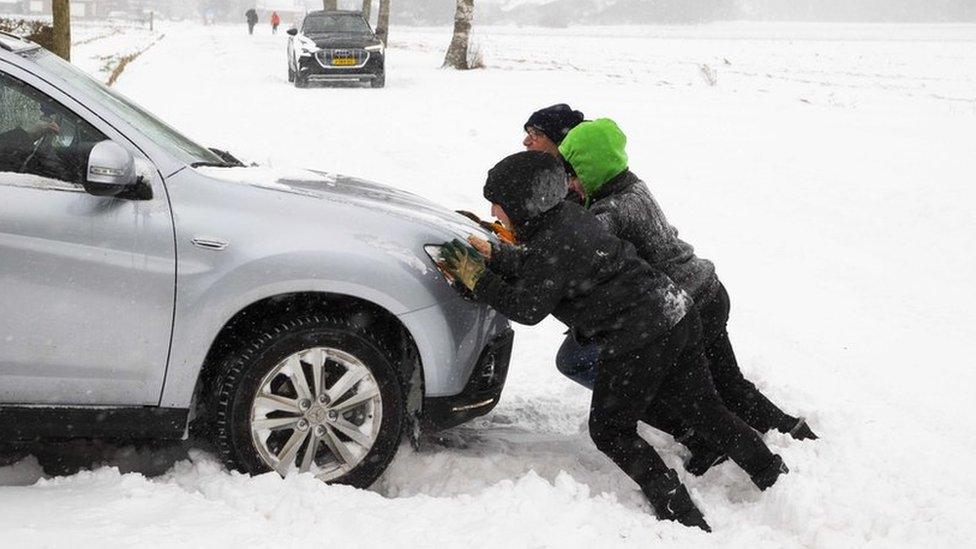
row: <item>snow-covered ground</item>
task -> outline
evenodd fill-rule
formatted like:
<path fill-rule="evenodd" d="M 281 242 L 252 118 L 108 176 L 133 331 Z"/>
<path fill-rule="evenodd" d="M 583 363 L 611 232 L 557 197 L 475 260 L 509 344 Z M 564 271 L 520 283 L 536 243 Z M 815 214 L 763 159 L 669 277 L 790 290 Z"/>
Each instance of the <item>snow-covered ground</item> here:
<path fill-rule="evenodd" d="M 340 88 L 295 89 L 286 82 L 285 35 L 247 35 L 242 27 L 168 27 L 165 38 L 130 65 L 116 86 L 191 136 L 250 160 L 278 166 L 297 165 L 347 173 L 389 183 L 455 207 L 488 213 L 480 192 L 487 168 L 519 147 L 528 113 L 555 102 L 568 102 L 592 117 L 615 117 L 630 137 L 631 168 L 650 182 L 673 222 L 704 256 L 713 259 L 733 298 L 732 335 L 743 368 L 777 403 L 809 418 L 821 441 L 800 443 L 775 433 L 765 438 L 792 471 L 767 493 L 759 493 L 740 470 L 727 462 L 698 479 L 681 470 L 682 449 L 666 436 L 645 432 L 686 481 L 716 532 L 707 535 L 655 520 L 634 485 L 595 449 L 586 434 L 587 393 L 559 376 L 551 362 L 562 336 L 557 322 L 519 330 L 507 391 L 494 414 L 447 434 L 451 444 L 402 449 L 387 473 L 370 492 L 322 485 L 309 478 L 247 477 L 224 471 L 203 451 L 119 452 L 107 468 L 46 480 L 33 457 L 0 470 L 0 528 L 4 547 L 25 546 L 316 546 L 511 547 L 698 546 L 735 547 L 969 547 L 976 532 L 976 430 L 973 419 L 976 343 L 976 215 L 976 26 L 739 24 L 599 29 L 477 29 L 477 39 L 488 69 L 466 73 L 438 70 L 449 29 L 394 29 L 386 89 Z"/>
<path fill-rule="evenodd" d="M 72 62 L 96 77 L 100 81 L 107 82 L 115 69 L 124 58 L 137 55 L 152 46 L 166 34 L 157 27 L 151 31 L 147 25 L 125 21 L 83 21 L 74 24 L 72 28 Z"/>

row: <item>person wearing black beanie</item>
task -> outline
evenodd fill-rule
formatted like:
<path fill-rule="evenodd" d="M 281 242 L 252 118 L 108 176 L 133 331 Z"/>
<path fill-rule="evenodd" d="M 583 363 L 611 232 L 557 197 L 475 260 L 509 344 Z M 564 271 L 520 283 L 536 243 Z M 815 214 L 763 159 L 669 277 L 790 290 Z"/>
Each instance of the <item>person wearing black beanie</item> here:
<path fill-rule="evenodd" d="M 700 318 L 692 299 L 664 274 L 639 258 L 633 245 L 617 238 L 583 207 L 562 199 L 566 190 L 566 176 L 559 158 L 537 151 L 526 151 L 507 157 L 490 170 L 483 192 L 495 215 L 514 230 L 519 245 L 492 244 L 476 237 L 468 238 L 473 250 L 460 241 L 442 246 L 443 270 L 467 287 L 476 301 L 486 304 L 516 323 L 535 325 L 551 314 L 572 329 L 585 345 L 593 344 L 599 347 L 588 428 L 595 445 L 639 485 L 659 517 L 709 531 L 709 525 L 676 474 L 637 433 L 637 423 L 652 405 L 665 407 L 749 473 L 758 488 L 767 489 L 787 470 L 779 456 L 772 454 L 756 432 L 726 409 L 714 388 L 702 355 Z"/>
<path fill-rule="evenodd" d="M 537 111 L 532 114 L 524 125 L 526 136 L 523 143 L 527 150 L 545 152 L 554 156 L 559 156 L 558 146 L 572 129 L 584 121 L 584 116 L 582 112 L 572 109 L 568 104 L 557 104 Z"/>

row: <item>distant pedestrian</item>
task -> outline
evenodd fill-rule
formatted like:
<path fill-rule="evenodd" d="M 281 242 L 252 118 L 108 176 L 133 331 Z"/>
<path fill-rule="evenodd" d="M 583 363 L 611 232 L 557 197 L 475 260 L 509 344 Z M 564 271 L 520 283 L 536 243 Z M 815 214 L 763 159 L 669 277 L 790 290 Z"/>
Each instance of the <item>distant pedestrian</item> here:
<path fill-rule="evenodd" d="M 273 34 L 276 34 L 281 21 L 280 17 L 275 10 L 271 16 L 271 23 Z"/>
<path fill-rule="evenodd" d="M 253 35 L 254 29 L 259 19 L 256 10 L 253 8 L 247 10 L 245 14 L 248 26 L 249 34 Z"/>

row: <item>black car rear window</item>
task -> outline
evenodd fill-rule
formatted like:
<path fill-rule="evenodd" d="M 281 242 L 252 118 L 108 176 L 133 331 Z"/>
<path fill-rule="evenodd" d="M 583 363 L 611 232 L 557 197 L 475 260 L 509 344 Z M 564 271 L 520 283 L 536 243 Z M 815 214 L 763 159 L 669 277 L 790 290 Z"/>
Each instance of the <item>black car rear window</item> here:
<path fill-rule="evenodd" d="M 371 30 L 366 22 L 361 16 L 350 14 L 348 15 L 323 15 L 309 16 L 305 20 L 303 32 L 307 34 L 342 33 L 371 34 Z"/>

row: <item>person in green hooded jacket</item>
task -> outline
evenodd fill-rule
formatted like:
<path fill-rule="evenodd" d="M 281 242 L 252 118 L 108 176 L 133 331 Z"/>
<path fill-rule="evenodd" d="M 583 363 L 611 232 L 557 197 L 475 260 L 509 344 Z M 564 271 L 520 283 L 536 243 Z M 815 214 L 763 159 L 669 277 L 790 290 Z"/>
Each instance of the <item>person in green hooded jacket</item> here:
<path fill-rule="evenodd" d="M 737 363 L 727 330 L 730 305 L 729 295 L 717 276 L 712 262 L 695 255 L 693 247 L 678 237 L 678 232 L 668 221 L 646 184 L 629 169 L 625 135 L 614 121 L 604 118 L 579 124 L 570 131 L 559 146 L 560 155 L 572 168 L 584 192 L 586 206 L 614 235 L 635 245 L 639 256 L 652 266 L 662 271 L 691 296 L 700 310 L 703 326 L 706 357 L 717 390 L 730 410 L 761 433 L 774 429 L 800 439 L 817 439 L 805 420 L 785 413 L 758 390 L 754 384 L 744 377 Z M 655 426 L 675 435 L 692 450 L 692 459 L 685 465 L 691 473 L 700 474 L 725 457 L 721 453 L 711 449 L 669 417 L 666 410 L 658 410 L 650 420 Z M 580 345 L 569 335 L 557 355 L 557 366 L 561 372 L 583 385 L 592 387 L 595 352 Z"/>
<path fill-rule="evenodd" d="M 748 473 L 760 491 L 769 488 L 788 470 L 781 457 L 773 454 L 754 430 L 727 409 L 714 388 L 701 348 L 701 322 L 690 297 L 663 273 L 639 258 L 633 245 L 612 235 L 595 217 L 578 204 L 565 200 L 567 179 L 564 165 L 552 155 L 539 151 L 527 151 L 506 157 L 489 171 L 483 194 L 492 204 L 492 213 L 514 231 L 518 245 L 494 243 L 471 235 L 469 245 L 457 240 L 441 246 L 439 268 L 466 287 L 474 300 L 486 304 L 514 322 L 535 325 L 551 314 L 569 327 L 585 342 L 599 346 L 600 352 L 590 408 L 589 433 L 595 445 L 640 486 L 658 517 L 709 530 L 706 520 L 675 473 L 637 432 L 637 424 L 649 408 L 660 407 L 673 411 Z"/>

